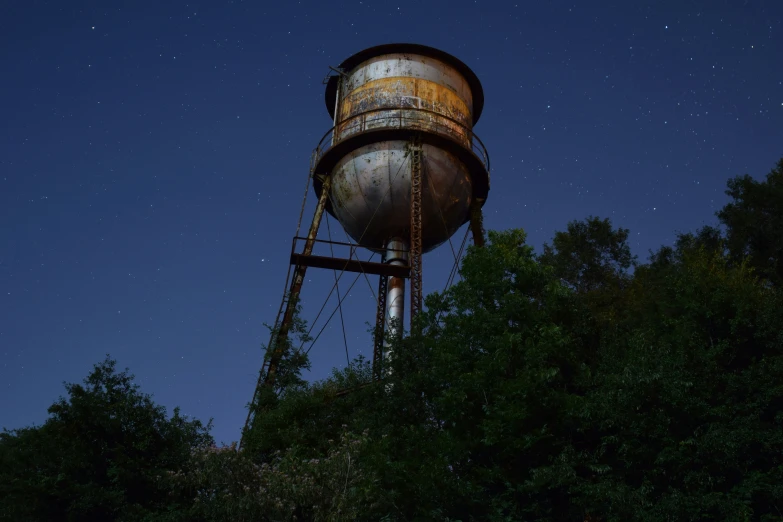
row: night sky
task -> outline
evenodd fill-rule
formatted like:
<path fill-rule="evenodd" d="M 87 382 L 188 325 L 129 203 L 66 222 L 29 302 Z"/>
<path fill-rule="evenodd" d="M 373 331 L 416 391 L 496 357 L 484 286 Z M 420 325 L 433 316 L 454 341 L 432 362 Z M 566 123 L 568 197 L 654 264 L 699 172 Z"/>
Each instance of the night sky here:
<path fill-rule="evenodd" d="M 778 0 L 689 0 L 589 2 L 372 1 L 290 2 L 53 2 L 5 0 L 0 7 L 0 117 L 0 427 L 15 428 L 45 421 L 47 407 L 63 392 L 62 381 L 79 382 L 108 352 L 135 375 L 141 388 L 161 404 L 205 420 L 214 416 L 216 440 L 238 440 L 262 361 L 262 347 L 279 306 L 312 150 L 332 124 L 324 104 L 322 81 L 330 66 L 365 48 L 391 42 L 413 42 L 440 48 L 467 63 L 482 81 L 487 102 L 475 130 L 492 155 L 491 191 L 484 209 L 487 229 L 523 228 L 537 250 L 569 221 L 597 215 L 631 231 L 632 250 L 644 261 L 649 250 L 673 242 L 675 232 L 717 223 L 714 213 L 727 201 L 724 191 L 727 178 L 747 173 L 761 180 L 783 154 L 783 3 Z M 350 356 L 372 354 L 366 323 L 374 320 L 374 303 L 366 281 L 359 279 L 342 307 Z M 347 361 L 338 312 L 312 350 L 312 378 L 322 378 Z M 330 271 L 310 269 L 303 294 L 305 319 L 314 319 L 335 279 Z M 454 259 L 448 243 L 424 258 L 425 292 L 443 288 Z M 312 332 L 316 334 L 336 305 L 334 295 Z M 344 240 L 338 222 L 329 220 L 333 240 Z M 304 221 L 311 217 L 316 197 L 310 192 Z M 339 285 L 344 295 L 355 274 L 346 274 Z M 452 238 L 456 250 L 464 234 L 464 227 Z"/>

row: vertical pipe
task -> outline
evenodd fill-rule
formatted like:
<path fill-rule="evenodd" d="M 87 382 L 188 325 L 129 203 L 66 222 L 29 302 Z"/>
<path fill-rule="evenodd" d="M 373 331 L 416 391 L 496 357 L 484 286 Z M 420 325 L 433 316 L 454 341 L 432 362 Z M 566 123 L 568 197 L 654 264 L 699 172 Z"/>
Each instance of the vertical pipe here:
<path fill-rule="evenodd" d="M 388 276 L 386 304 L 386 324 L 388 328 L 388 335 L 384 336 L 384 365 L 387 369 L 386 374 L 390 372 L 388 363 L 391 356 L 391 340 L 402 335 L 404 316 L 405 282 L 403 277 Z M 408 246 L 405 240 L 393 237 L 387 244 L 385 257 L 387 263 L 393 265 L 406 266 L 408 261 Z"/>
<path fill-rule="evenodd" d="M 343 74 L 338 74 L 336 94 L 333 125 L 331 145 L 333 146 L 336 142 L 338 138 L 338 131 L 337 127 L 340 116 L 339 117 L 340 102 L 343 80 Z"/>

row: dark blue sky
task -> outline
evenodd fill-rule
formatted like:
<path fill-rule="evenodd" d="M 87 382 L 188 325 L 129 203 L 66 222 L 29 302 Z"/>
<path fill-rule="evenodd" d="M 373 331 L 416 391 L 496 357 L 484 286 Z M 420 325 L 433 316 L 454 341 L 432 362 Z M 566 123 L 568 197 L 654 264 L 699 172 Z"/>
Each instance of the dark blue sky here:
<path fill-rule="evenodd" d="M 438 47 L 466 62 L 482 80 L 487 103 L 476 131 L 492 157 L 492 183 L 484 220 L 488 229 L 525 228 L 537 250 L 569 221 L 593 214 L 630 229 L 633 251 L 645 260 L 648 250 L 673 241 L 674 233 L 716 222 L 713 213 L 727 201 L 723 193 L 728 177 L 746 173 L 761 179 L 783 154 L 783 4 L 777 0 L 555 1 L 513 1 L 151 2 L 53 2 L 6 0 L 0 7 L 0 116 L 0 426 L 12 428 L 44 421 L 47 406 L 63 392 L 62 381 L 80 381 L 107 352 L 135 374 L 143 390 L 169 409 L 179 404 L 185 413 L 204 419 L 214 417 L 217 440 L 237 440 L 261 363 L 261 348 L 280 301 L 311 151 L 332 124 L 324 105 L 322 80 L 329 68 L 363 48 L 390 42 L 412 42 Z M 375 317 L 368 284 L 359 279 L 344 308 L 350 354 L 371 353 L 364 325 Z M 338 315 L 311 352 L 315 378 L 346 362 Z M 314 318 L 334 280 L 330 272 L 310 270 L 303 295 L 306 319 Z M 448 245 L 424 257 L 425 291 L 442 288 L 454 258 Z M 337 222 L 330 222 L 334 239 L 342 239 Z M 310 194 L 305 218 L 311 217 L 315 198 Z"/>

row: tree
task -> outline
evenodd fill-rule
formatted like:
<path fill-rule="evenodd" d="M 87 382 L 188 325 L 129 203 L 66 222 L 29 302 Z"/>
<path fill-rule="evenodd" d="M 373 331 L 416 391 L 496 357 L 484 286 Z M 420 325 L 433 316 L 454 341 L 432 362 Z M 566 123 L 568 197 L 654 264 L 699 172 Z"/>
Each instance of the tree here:
<path fill-rule="evenodd" d="M 545 243 L 543 253 L 539 258 L 540 262 L 553 267 L 556 275 L 573 288 L 580 292 L 590 291 L 606 285 L 623 277 L 625 273 L 634 263 L 635 259 L 627 243 L 629 231 L 625 229 L 614 230 L 609 219 L 602 220 L 596 217 L 591 216 L 583 221 L 569 221 L 566 232 L 556 232 L 551 246 Z"/>
<path fill-rule="evenodd" d="M 69 398 L 52 405 L 46 424 L 0 435 L 0 506 L 6 519 L 19 520 L 325 520 L 525 520 L 538 521 L 779 520 L 783 511 L 783 364 L 783 292 L 777 282 L 778 239 L 763 219 L 774 215 L 779 179 L 774 172 L 765 183 L 735 181 L 735 202 L 725 208 L 726 237 L 714 226 L 678 235 L 676 243 L 652 254 L 648 263 L 636 264 L 627 244 L 628 231 L 594 217 L 571 223 L 536 257 L 523 231 L 490 232 L 486 247 L 469 249 L 458 282 L 442 293 L 431 294 L 410 335 L 392 339 L 391 375 L 371 385 L 371 364 L 361 358 L 319 383 L 306 383 L 300 373 L 310 362 L 297 345 L 307 339 L 307 327 L 297 314 L 285 345 L 275 386 L 265 388 L 251 406 L 257 414 L 241 451 L 213 446 L 206 427 L 175 415 L 171 420 L 108 361 L 96 367 L 83 386 L 68 385 Z"/>
<path fill-rule="evenodd" d="M 778 322 L 782 296 L 759 282 L 746 262 L 728 260 L 707 234 L 681 237 L 676 246 L 637 269 L 621 314 L 618 334 L 603 341 L 599 364 L 594 367 L 595 384 L 581 413 L 580 429 L 597 433 L 599 442 L 590 450 L 573 456 L 572 463 L 599 471 L 591 481 L 574 491 L 593 512 L 601 513 L 609 520 L 778 520 L 783 509 L 783 459 L 778 448 L 783 447 L 783 330 Z"/>
<path fill-rule="evenodd" d="M 626 289 L 630 280 L 628 270 L 636 264 L 636 256 L 632 255 L 627 241 L 629 233 L 627 229 L 613 229 L 610 220 L 591 216 L 582 221 L 571 221 L 567 226 L 567 230 L 556 232 L 551 246 L 545 243 L 543 252 L 538 258 L 539 262 L 552 268 L 556 277 L 570 288 L 576 291 L 574 306 L 578 309 L 573 321 L 565 325 L 577 343 L 581 343 L 590 361 L 595 361 L 600 347 L 607 336 L 616 335 L 618 314 L 628 296 Z"/>
<path fill-rule="evenodd" d="M 309 389 L 307 383 L 302 376 L 302 370 L 310 369 L 310 361 L 304 346 L 312 340 L 305 321 L 301 319 L 301 307 L 298 302 L 292 302 L 293 315 L 287 334 L 281 338 L 278 334 L 280 325 L 265 325 L 269 331 L 271 340 L 269 345 L 263 346 L 265 368 L 273 356 L 277 356 L 275 378 L 271 386 L 266 382 L 259 381 L 254 400 L 248 407 L 253 415 L 252 425 L 243 427 L 242 438 L 242 446 L 261 459 L 269 460 L 270 453 L 277 447 L 276 439 L 270 438 L 270 431 L 266 431 L 265 437 L 258 434 L 263 430 L 262 426 L 268 423 L 269 416 L 292 402 L 292 400 L 282 401 L 290 396 L 301 396 L 301 391 Z"/>
<path fill-rule="evenodd" d="M 360 464 L 368 440 L 367 434 L 353 435 L 342 426 L 338 440 L 324 440 L 325 452 L 318 458 L 306 458 L 307 449 L 296 445 L 272 455 L 267 462 L 258 463 L 246 449 L 237 452 L 235 445 L 209 448 L 194 453 L 195 464 L 188 470 L 178 472 L 172 476 L 174 491 L 191 499 L 190 520 L 222 522 L 228 520 L 242 522 L 294 520 L 321 521 L 349 521 L 365 519 L 373 504 L 371 487 L 374 481 Z"/>
<path fill-rule="evenodd" d="M 187 420 L 176 407 L 171 418 L 167 418 L 165 408 L 154 404 L 149 396 L 142 394 L 127 371 L 117 372 L 116 362 L 108 357 L 102 363 L 97 364 L 82 384 L 65 384 L 68 398 L 62 397 L 48 409 L 50 416 L 43 425 L 2 432 L 0 436 L 0 516 L 4 520 L 24 521 L 29 520 L 65 521 L 78 520 L 181 520 L 187 507 L 170 496 L 165 471 L 189 467 L 192 449 L 211 445 L 213 441 L 209 433 L 211 421 L 205 426 L 199 420 Z"/>
<path fill-rule="evenodd" d="M 783 221 L 783 158 L 781 158 L 763 182 L 758 182 L 748 175 L 739 176 L 729 180 L 726 194 L 733 199 L 716 214 L 727 230 L 728 247 L 735 260 L 749 257 L 752 266 L 756 269 L 758 274 L 778 286 L 783 285 Z"/>
<path fill-rule="evenodd" d="M 491 232 L 485 248 L 472 248 L 463 262 L 462 279 L 443 294 L 429 295 L 420 335 L 410 337 L 394 353 L 392 377 L 393 389 L 386 403 L 388 425 L 405 427 L 402 437 L 390 431 L 384 446 L 386 455 L 393 455 L 392 464 L 377 474 L 389 481 L 385 489 L 399 492 L 395 502 L 403 518 L 507 520 L 550 519 L 554 520 L 577 519 L 584 514 L 580 506 L 572 502 L 567 491 L 575 477 L 552 459 L 567 449 L 573 433 L 572 420 L 586 383 L 583 348 L 562 325 L 574 322 L 575 295 L 562 284 L 552 268 L 538 262 L 521 229 L 501 233 Z"/>
<path fill-rule="evenodd" d="M 391 375 L 382 383 L 358 389 L 345 397 L 330 400 L 330 393 L 370 371 L 359 364 L 327 381 L 286 395 L 258 426 L 258 438 L 277 442 L 280 451 L 290 451 L 303 441 L 308 458 L 319 457 L 318 437 L 329 438 L 335 427 L 344 424 L 353 432 L 368 431 L 368 443 L 358 464 L 364 476 L 376 478 L 356 486 L 375 502 L 364 504 L 359 512 L 366 518 L 456 520 L 469 515 L 479 519 L 526 516 L 549 513 L 553 518 L 582 515 L 580 506 L 568 502 L 569 475 L 553 468 L 549 457 L 562 450 L 572 431 L 570 422 L 584 375 L 578 347 L 556 323 L 573 319 L 572 293 L 557 280 L 551 268 L 538 263 L 521 230 L 489 234 L 489 244 L 483 249 L 471 249 L 462 267 L 463 279 L 444 294 L 429 295 L 418 333 L 394 341 Z M 551 487 L 555 494 L 541 495 L 540 488 Z"/>
<path fill-rule="evenodd" d="M 257 434 L 283 451 L 299 451 L 308 458 L 318 458 L 325 452 L 319 434 L 331 435 L 341 423 L 356 433 L 367 429 L 368 439 L 357 464 L 363 477 L 355 485 L 366 496 L 354 498 L 358 512 L 368 519 L 491 520 L 589 520 L 773 520 L 783 506 L 783 414 L 783 334 L 777 310 L 783 309 L 783 295 L 758 281 L 748 263 L 727 258 L 721 235 L 712 227 L 680 236 L 675 246 L 627 275 L 610 262 L 593 271 L 590 284 L 565 282 L 555 263 L 534 257 L 522 231 L 493 232 L 485 249 L 470 248 L 462 266 L 462 280 L 442 294 L 430 294 L 413 334 L 394 341 L 391 375 L 382 382 L 330 401 L 333 391 L 360 378 L 361 370 L 351 369 L 284 396 Z M 572 267 L 601 266 L 588 248 L 571 250 Z M 559 244 L 572 244 L 567 233 Z"/>

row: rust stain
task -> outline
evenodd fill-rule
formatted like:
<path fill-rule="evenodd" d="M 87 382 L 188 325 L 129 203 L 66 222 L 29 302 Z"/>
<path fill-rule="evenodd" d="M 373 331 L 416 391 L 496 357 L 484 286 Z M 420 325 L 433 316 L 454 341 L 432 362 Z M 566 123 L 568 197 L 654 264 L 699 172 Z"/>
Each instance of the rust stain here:
<path fill-rule="evenodd" d="M 389 285 L 390 289 L 402 289 L 404 292 L 404 286 L 405 282 L 403 278 L 395 277 L 391 277 L 389 281 Z"/>
<path fill-rule="evenodd" d="M 460 122 L 464 125 L 470 127 L 472 119 L 467 102 L 446 86 L 430 80 L 410 77 L 393 77 L 373 80 L 363 84 L 345 95 L 340 104 L 339 120 L 345 120 L 357 114 L 377 109 L 388 108 L 415 108 L 424 109 L 442 114 Z"/>
<path fill-rule="evenodd" d="M 332 194 L 338 207 L 342 208 L 346 206 L 346 202 L 350 201 L 353 199 L 355 192 L 355 186 L 344 176 L 336 176 L 335 182 L 332 186 Z"/>
<path fill-rule="evenodd" d="M 354 134 L 378 128 L 403 126 L 409 128 L 418 128 L 452 137 L 467 147 L 471 148 L 471 135 L 472 119 L 467 102 L 447 87 L 431 80 L 409 77 L 393 77 L 373 80 L 362 84 L 351 91 L 342 99 L 338 111 L 339 116 L 336 131 L 335 141 L 340 141 Z"/>

